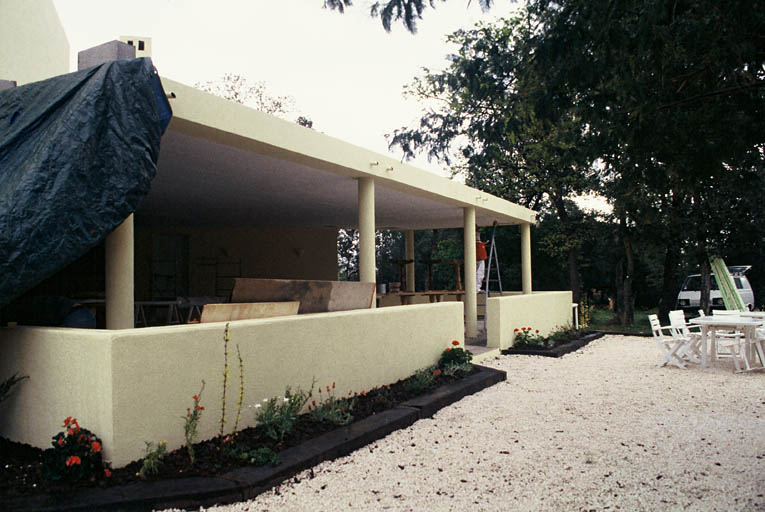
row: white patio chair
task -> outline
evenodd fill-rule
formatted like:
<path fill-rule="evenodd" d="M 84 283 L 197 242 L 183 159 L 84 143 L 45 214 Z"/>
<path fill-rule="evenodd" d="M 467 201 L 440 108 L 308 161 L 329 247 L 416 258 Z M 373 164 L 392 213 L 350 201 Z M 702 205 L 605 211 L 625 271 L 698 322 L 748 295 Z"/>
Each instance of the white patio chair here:
<path fill-rule="evenodd" d="M 687 360 L 696 363 L 701 363 L 701 336 L 700 331 L 694 332 L 690 329 L 700 329 L 700 326 L 690 325 L 687 324 L 683 310 L 669 311 L 670 331 L 674 337 L 685 343 L 683 357 Z"/>
<path fill-rule="evenodd" d="M 685 368 L 686 362 L 684 357 L 686 341 L 673 335 L 671 327 L 661 327 L 657 314 L 647 315 L 651 326 L 654 340 L 661 351 L 663 356 L 663 361 L 657 366 L 662 367 L 668 364 L 672 364 L 680 368 Z M 669 332 L 669 336 L 665 335 L 664 331 Z"/>

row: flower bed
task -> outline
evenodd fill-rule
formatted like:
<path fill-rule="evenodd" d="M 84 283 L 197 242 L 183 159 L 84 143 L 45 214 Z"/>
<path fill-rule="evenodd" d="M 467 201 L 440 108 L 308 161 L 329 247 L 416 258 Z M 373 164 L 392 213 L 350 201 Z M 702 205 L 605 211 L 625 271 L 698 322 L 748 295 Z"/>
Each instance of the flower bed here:
<path fill-rule="evenodd" d="M 595 339 L 602 337 L 605 333 L 565 328 L 560 328 L 547 337 L 540 336 L 538 332 L 528 327 L 516 329 L 516 342 L 513 347 L 503 350 L 502 355 L 535 355 L 549 357 L 559 357 L 579 349 Z"/>
<path fill-rule="evenodd" d="M 406 402 L 404 416 L 428 414 L 464 395 L 450 390 L 446 399 L 440 391 L 477 373 L 478 369 L 470 364 L 470 354 L 455 341 L 443 354 L 438 366 L 423 369 L 410 377 L 392 384 L 342 397 L 335 397 L 336 383 L 326 384 L 321 391 L 305 393 L 299 390 L 286 390 L 284 398 L 272 398 L 256 406 L 258 426 L 203 442 L 193 443 L 167 454 L 163 443 L 147 443 L 146 457 L 117 470 L 99 466 L 85 475 L 81 464 L 67 463 L 73 460 L 70 451 L 79 448 L 74 445 L 64 454 L 64 470 L 77 466 L 77 477 L 51 479 L 46 463 L 61 446 L 70 446 L 61 433 L 53 437 L 52 448 L 46 451 L 0 438 L 0 503 L 15 497 L 69 493 L 75 488 L 110 488 L 150 480 L 169 480 L 192 477 L 211 477 L 246 467 L 261 466 L 275 467 L 279 465 L 281 456 L 289 450 L 351 423 L 359 424 L 376 416 L 385 417 L 386 412 Z M 202 390 L 193 397 L 193 404 L 187 412 L 184 428 L 189 440 L 193 442 L 195 423 L 204 412 Z M 83 429 L 86 451 L 100 454 L 100 441 L 91 433 Z M 80 428 L 75 419 L 67 418 L 64 428 L 73 430 L 66 435 L 78 437 Z M 412 399 L 424 395 L 434 397 L 420 404 Z M 307 409 L 308 413 L 298 415 L 297 411 Z"/>

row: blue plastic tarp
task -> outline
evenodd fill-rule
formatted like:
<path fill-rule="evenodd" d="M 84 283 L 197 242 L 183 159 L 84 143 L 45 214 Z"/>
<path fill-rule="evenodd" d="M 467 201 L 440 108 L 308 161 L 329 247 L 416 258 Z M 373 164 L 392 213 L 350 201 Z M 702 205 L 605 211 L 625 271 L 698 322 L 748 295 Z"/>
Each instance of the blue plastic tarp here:
<path fill-rule="evenodd" d="M 110 62 L 81 71 L 60 76 L 0 92 L 0 306 L 4 305 L 74 261 L 100 242 L 135 210 L 148 192 L 157 168 L 161 138 L 172 114 L 158 76 L 150 59 L 144 58 Z"/>

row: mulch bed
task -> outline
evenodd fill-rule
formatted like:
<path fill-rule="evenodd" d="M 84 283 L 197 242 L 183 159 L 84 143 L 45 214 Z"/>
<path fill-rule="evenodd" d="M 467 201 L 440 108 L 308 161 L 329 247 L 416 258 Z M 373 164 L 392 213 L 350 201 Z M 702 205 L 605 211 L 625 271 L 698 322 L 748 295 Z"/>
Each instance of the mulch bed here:
<path fill-rule="evenodd" d="M 594 340 L 604 336 L 604 332 L 596 332 L 584 331 L 581 335 L 574 339 L 553 347 L 530 346 L 518 347 L 512 347 L 501 351 L 502 355 L 532 355 L 548 357 L 560 357 L 571 352 L 578 350 Z"/>
<path fill-rule="evenodd" d="M 52 483 L 42 477 L 42 450 L 25 444 L 16 443 L 0 437 L 0 499 L 32 495 L 71 492 L 72 486 Z M 223 454 L 221 437 L 195 444 L 196 462 L 191 467 L 186 449 L 180 448 L 166 455 L 157 475 L 152 476 L 150 480 L 164 480 L 191 477 L 209 477 L 222 474 L 249 464 L 245 461 L 228 457 Z M 368 392 L 363 396 L 359 395 L 352 411 L 354 423 L 393 408 L 402 403 L 460 380 L 480 371 L 475 365 L 472 372 L 457 376 L 437 375 L 431 388 L 417 394 L 407 392 L 404 380 Z M 304 413 L 299 418 L 293 431 L 280 442 L 275 441 L 265 435 L 261 427 L 247 428 L 236 433 L 235 442 L 252 448 L 267 447 L 278 453 L 337 429 L 337 425 L 327 422 L 316 422 Z M 111 477 L 90 485 L 105 488 L 137 482 L 144 482 L 136 475 L 142 463 L 139 459 L 122 468 L 113 470 Z"/>

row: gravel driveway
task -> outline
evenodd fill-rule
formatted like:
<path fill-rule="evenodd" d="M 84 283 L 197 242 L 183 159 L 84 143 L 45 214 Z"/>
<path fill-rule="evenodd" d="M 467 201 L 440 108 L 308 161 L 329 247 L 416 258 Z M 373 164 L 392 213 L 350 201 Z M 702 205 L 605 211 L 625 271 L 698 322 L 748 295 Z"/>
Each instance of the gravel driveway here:
<path fill-rule="evenodd" d="M 728 361 L 709 368 L 656 368 L 661 355 L 650 338 L 607 336 L 562 359 L 524 356 L 503 356 L 483 363 L 508 372 L 508 380 L 451 405 L 433 416 L 333 462 L 325 462 L 251 501 L 207 510 L 289 511 L 386 510 L 765 510 L 765 373 L 734 374 Z"/>

